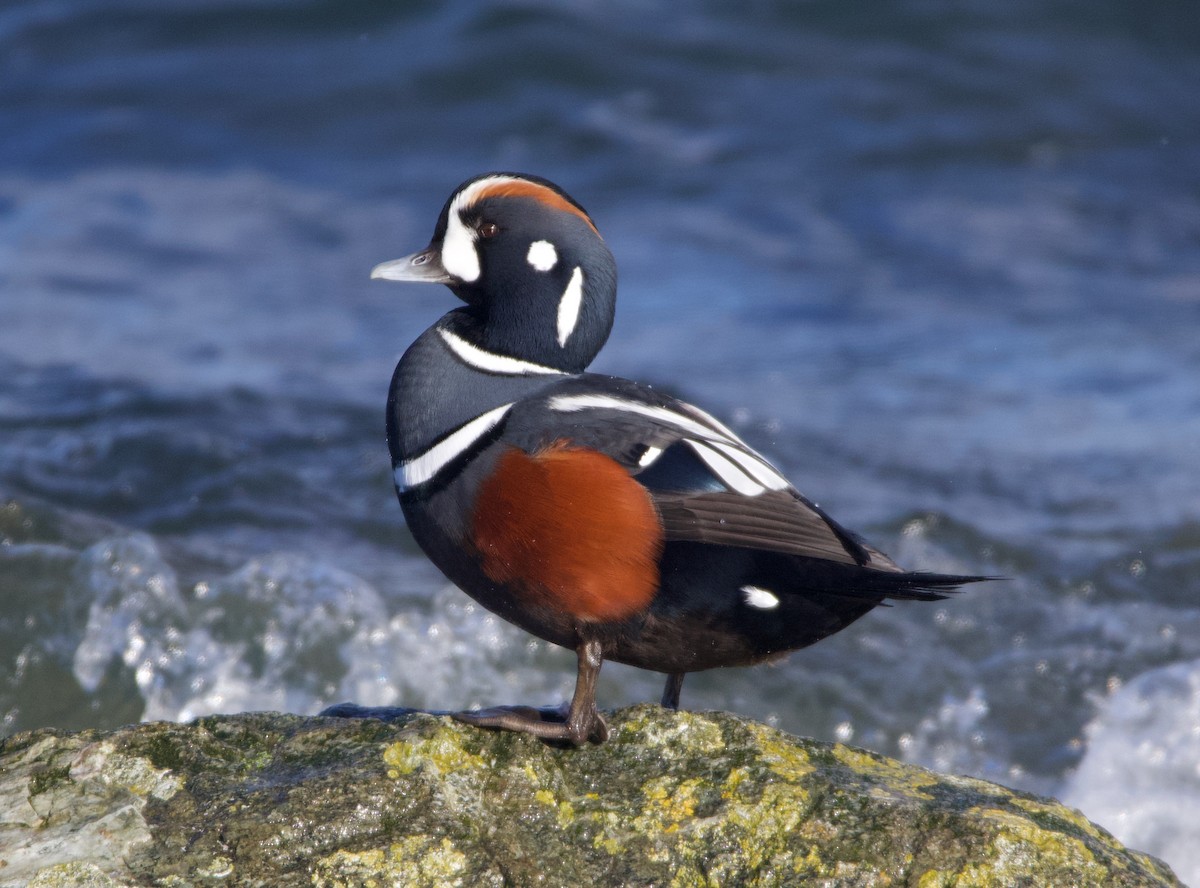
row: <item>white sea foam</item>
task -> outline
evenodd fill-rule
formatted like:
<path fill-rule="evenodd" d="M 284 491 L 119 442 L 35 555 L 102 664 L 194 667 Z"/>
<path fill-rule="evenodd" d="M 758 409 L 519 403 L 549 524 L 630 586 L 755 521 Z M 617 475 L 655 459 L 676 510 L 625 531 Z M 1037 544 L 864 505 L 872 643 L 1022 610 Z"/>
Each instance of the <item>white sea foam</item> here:
<path fill-rule="evenodd" d="M 187 620 L 186 604 L 180 594 L 175 573 L 165 561 L 150 536 L 138 533 L 97 543 L 82 553 L 76 574 L 90 601 L 86 628 L 73 656 L 73 671 L 84 690 L 95 692 L 117 661 L 133 672 L 140 692 L 148 701 L 166 694 L 189 668 L 190 652 L 180 643 Z"/>
<path fill-rule="evenodd" d="M 506 702 L 558 703 L 569 694 L 573 673 L 569 654 L 563 653 L 561 663 L 544 662 L 555 657 L 548 648 L 487 613 L 452 587 L 442 587 L 427 609 L 407 609 L 390 616 L 378 591 L 359 577 L 304 555 L 279 553 L 254 560 L 230 574 L 185 594 L 150 536 L 136 534 L 99 543 L 82 553 L 79 578 L 92 603 L 82 638 L 73 654 L 73 671 L 80 684 L 92 694 L 122 671 L 132 674 L 144 703 L 143 719 L 185 720 L 205 714 L 269 709 L 309 714 L 340 700 L 364 705 L 454 709 Z"/>
<path fill-rule="evenodd" d="M 1108 698 L 1099 716 L 1086 728 L 1087 751 L 1081 763 L 1068 780 L 1061 797 L 1130 846 L 1165 859 L 1184 883 L 1200 884 L 1200 845 L 1197 841 L 1197 825 L 1200 821 L 1200 659 L 1152 670 L 1127 683 Z"/>

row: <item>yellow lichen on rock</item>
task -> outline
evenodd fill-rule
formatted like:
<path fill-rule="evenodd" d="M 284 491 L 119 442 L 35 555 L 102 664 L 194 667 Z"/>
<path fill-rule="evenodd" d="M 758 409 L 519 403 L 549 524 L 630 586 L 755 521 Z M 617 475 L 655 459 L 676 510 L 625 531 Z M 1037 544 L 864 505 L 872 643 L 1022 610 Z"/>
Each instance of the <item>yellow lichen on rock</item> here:
<path fill-rule="evenodd" d="M 893 797 L 899 794 L 917 800 L 928 801 L 933 799 L 924 789 L 938 784 L 940 778 L 931 772 L 905 765 L 893 759 L 885 758 L 840 743 L 832 745 L 832 751 L 835 758 L 856 773 L 879 785 L 878 795 Z"/>
<path fill-rule="evenodd" d="M 89 862 L 75 861 L 68 863 L 62 863 L 42 869 L 26 884 L 24 888 L 130 888 L 130 883 L 114 879 L 97 866 Z"/>
<path fill-rule="evenodd" d="M 999 852 L 996 859 L 995 874 L 1001 881 L 1017 872 L 1027 872 L 1032 860 L 1037 860 L 1043 869 L 1052 871 L 1058 869 L 1074 873 L 1080 884 L 1101 886 L 1108 883 L 1108 869 L 1097 862 L 1094 854 L 1081 840 L 1062 832 L 1045 829 L 1035 822 L 1012 812 L 996 808 L 988 808 L 979 812 L 985 820 L 996 823 L 1001 830 L 994 844 Z"/>
<path fill-rule="evenodd" d="M 654 706 L 640 706 L 631 710 L 634 714 L 617 727 L 617 736 L 648 748 L 687 749 L 706 754 L 715 754 L 724 750 L 726 742 L 719 726 L 700 714 L 683 711 L 675 713 L 676 717 L 668 722 L 658 717 Z"/>
<path fill-rule="evenodd" d="M 311 880 L 314 888 L 367 888 L 402 885 L 408 888 L 454 888 L 465 885 L 464 876 L 467 869 L 467 858 L 447 838 L 437 839 L 423 834 L 402 838 L 387 848 L 356 851 L 339 850 L 318 860 Z"/>
<path fill-rule="evenodd" d="M 824 885 L 965 888 L 1012 885 L 1179 888 L 1166 865 L 1123 847 L 1104 831 L 1056 803 L 976 780 L 944 776 L 852 748 L 789 736 L 766 726 L 720 713 L 681 713 L 643 706 L 609 715 L 610 742 L 567 750 L 526 735 L 481 730 L 423 713 L 404 713 L 391 722 L 349 717 L 345 722 L 264 713 L 209 717 L 193 725 L 145 724 L 105 734 L 31 734 L 0 740 L 0 800 L 10 800 L 0 856 L 0 888 L 23 886 L 150 884 L 180 888 L 199 880 L 215 884 L 344 886 L 567 885 L 749 886 Z"/>
<path fill-rule="evenodd" d="M 754 740 L 759 751 L 759 757 L 777 776 L 792 783 L 799 783 L 808 775 L 815 771 L 816 767 L 807 753 L 783 734 L 766 726 L 755 723 L 748 723 L 746 727 L 749 734 Z"/>
<path fill-rule="evenodd" d="M 697 799 L 697 792 L 701 782 L 697 779 L 680 781 L 670 776 L 652 780 L 644 786 L 643 791 L 646 801 L 643 811 L 632 821 L 635 830 L 645 833 L 661 830 L 667 833 L 676 832 L 683 822 L 694 816 Z"/>
<path fill-rule="evenodd" d="M 489 762 L 463 747 L 464 732 L 452 725 L 445 725 L 429 735 L 418 735 L 400 740 L 387 746 L 383 754 L 384 761 L 389 767 L 388 776 L 395 778 L 413 773 L 419 769 L 431 770 L 434 776 L 442 776 L 489 767 Z"/>
<path fill-rule="evenodd" d="M 1056 802 L 1048 803 L 1041 800 L 1014 796 L 1010 800 L 1012 804 L 1033 815 L 1045 818 L 1053 818 L 1067 823 L 1084 833 L 1098 839 L 1112 838 L 1107 836 L 1078 811 Z"/>
<path fill-rule="evenodd" d="M 575 822 L 575 810 L 570 801 L 557 799 L 554 793 L 547 789 L 539 789 L 534 794 L 534 798 L 539 802 L 554 811 L 557 823 L 561 827 L 565 827 Z"/>
<path fill-rule="evenodd" d="M 986 860 L 971 862 L 958 871 L 931 870 L 920 876 L 918 888 L 989 888 L 993 886 L 1018 883 L 1035 868 L 1042 873 L 1046 884 L 1069 884 L 1074 888 L 1099 888 L 1111 884 L 1110 873 L 1082 841 L 1064 833 L 1044 829 L 1036 823 L 1014 812 L 997 807 L 983 808 L 976 807 L 966 813 L 996 826 L 998 832 L 991 844 L 991 853 Z M 1059 808 L 1034 803 L 1044 813 L 1060 816 Z M 1068 881 L 1054 880 L 1055 872 Z"/>

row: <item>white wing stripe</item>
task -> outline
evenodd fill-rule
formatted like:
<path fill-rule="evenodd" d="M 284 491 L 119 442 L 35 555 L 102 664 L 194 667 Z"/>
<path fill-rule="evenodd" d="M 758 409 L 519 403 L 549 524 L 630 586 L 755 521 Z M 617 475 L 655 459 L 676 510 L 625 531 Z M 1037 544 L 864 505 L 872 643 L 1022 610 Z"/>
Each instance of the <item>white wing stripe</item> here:
<path fill-rule="evenodd" d="M 607 409 L 634 413 L 669 424 L 707 440 L 716 439 L 734 442 L 736 438 L 730 438 L 726 432 L 666 408 L 647 405 L 608 395 L 592 394 L 562 395 L 551 398 L 549 402 L 550 409 L 562 412 L 572 412 L 589 409 Z"/>
<path fill-rule="evenodd" d="M 689 439 L 684 440 L 727 487 L 744 496 L 757 496 L 764 492 L 765 488 L 754 480 L 736 464 L 725 457 L 708 445 Z"/>
<path fill-rule="evenodd" d="M 733 431 L 710 414 L 691 404 L 682 404 L 687 410 L 707 423 L 722 434 L 726 438 L 732 441 L 741 441 Z"/>
<path fill-rule="evenodd" d="M 521 375 L 525 374 L 568 375 L 563 371 L 550 367 L 491 352 L 481 348 L 445 329 L 439 329 L 438 333 L 453 353 L 470 366 L 496 375 Z"/>
<path fill-rule="evenodd" d="M 404 491 L 429 481 L 448 464 L 463 453 L 498 424 L 514 404 L 509 403 L 486 412 L 462 425 L 446 437 L 419 455 L 396 466 L 394 470 L 395 484 L 399 490 Z"/>
<path fill-rule="evenodd" d="M 736 463 L 759 483 L 771 490 L 782 490 L 790 487 L 790 483 L 770 465 L 756 456 L 731 445 L 715 441 L 711 444 Z"/>
<path fill-rule="evenodd" d="M 777 470 L 747 447 L 731 430 L 698 408 L 686 405 L 692 417 L 670 409 L 643 404 L 611 395 L 582 394 L 557 396 L 549 401 L 549 408 L 563 413 L 591 409 L 606 409 L 630 412 L 671 425 L 701 440 L 686 440 L 692 448 L 728 487 L 750 496 L 759 495 L 764 489 L 785 490 L 791 485 Z"/>

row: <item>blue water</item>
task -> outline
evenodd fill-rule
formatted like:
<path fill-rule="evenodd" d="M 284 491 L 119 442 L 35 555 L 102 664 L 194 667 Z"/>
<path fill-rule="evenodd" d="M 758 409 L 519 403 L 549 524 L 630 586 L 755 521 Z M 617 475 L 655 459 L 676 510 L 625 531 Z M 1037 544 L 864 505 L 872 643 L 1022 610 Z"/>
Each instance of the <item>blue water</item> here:
<path fill-rule="evenodd" d="M 595 368 L 667 386 L 728 420 L 834 515 L 910 567 L 1004 574 L 1012 579 L 940 604 L 888 608 L 779 666 L 692 676 L 684 706 L 733 709 L 808 735 L 848 741 L 924 764 L 1061 796 L 1137 847 L 1164 856 L 1187 881 L 1200 875 L 1200 246 L 1200 9 L 1193 3 L 894 3 L 868 11 L 848 4 L 567 2 L 295 3 L 9 2 L 0 16 L 0 732 L 262 708 L 314 712 L 330 702 L 456 707 L 503 701 L 554 702 L 570 692 L 574 660 L 493 619 L 445 584 L 408 539 L 390 486 L 381 410 L 394 359 L 453 302 L 446 292 L 368 282 L 370 267 L 425 245 L 445 196 L 462 179 L 490 168 L 532 171 L 561 183 L 591 211 L 622 269 L 618 327 Z M 607 666 L 599 695 L 609 707 L 658 696 L 659 677 Z"/>

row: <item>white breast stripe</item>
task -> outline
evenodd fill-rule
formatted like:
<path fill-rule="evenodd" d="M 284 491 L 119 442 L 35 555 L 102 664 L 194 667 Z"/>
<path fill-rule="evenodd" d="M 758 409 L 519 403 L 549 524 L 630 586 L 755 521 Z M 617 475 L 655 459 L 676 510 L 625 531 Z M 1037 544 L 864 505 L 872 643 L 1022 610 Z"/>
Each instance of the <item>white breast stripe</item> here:
<path fill-rule="evenodd" d="M 572 412 L 589 409 L 607 409 L 634 413 L 669 424 L 706 440 L 723 439 L 737 441 L 717 429 L 705 425 L 693 419 L 666 408 L 647 405 L 613 396 L 599 394 L 558 395 L 549 401 L 549 408 L 561 412 Z"/>
<path fill-rule="evenodd" d="M 463 453 L 498 424 L 514 404 L 509 403 L 486 412 L 464 424 L 421 454 L 394 467 L 395 484 L 399 490 L 404 491 L 429 481 L 448 464 Z"/>
<path fill-rule="evenodd" d="M 533 374 L 556 375 L 568 375 L 563 371 L 550 367 L 487 351 L 469 342 L 446 329 L 439 329 L 438 333 L 454 354 L 470 366 L 498 375 L 524 375 Z"/>
<path fill-rule="evenodd" d="M 684 440 L 727 487 L 744 496 L 757 496 L 764 492 L 765 488 L 754 480 L 736 464 L 708 445 L 689 439 Z"/>
<path fill-rule="evenodd" d="M 771 591 L 761 587 L 747 585 L 739 588 L 743 593 L 746 604 L 759 609 L 770 610 L 777 608 L 780 603 L 779 598 Z"/>
<path fill-rule="evenodd" d="M 759 483 L 771 490 L 782 490 L 790 487 L 790 483 L 770 465 L 758 457 L 731 445 L 715 441 L 711 444 L 736 463 L 753 478 Z"/>
<path fill-rule="evenodd" d="M 560 346 L 565 346 L 578 321 L 583 297 L 583 274 L 581 268 L 576 266 L 560 300 L 557 315 L 557 335 Z"/>

